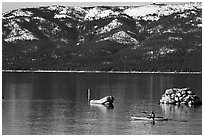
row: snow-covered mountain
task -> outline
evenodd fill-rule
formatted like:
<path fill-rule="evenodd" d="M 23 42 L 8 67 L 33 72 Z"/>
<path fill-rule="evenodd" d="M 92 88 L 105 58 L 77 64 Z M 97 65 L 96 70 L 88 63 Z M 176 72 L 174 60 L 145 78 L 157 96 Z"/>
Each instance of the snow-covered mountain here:
<path fill-rule="evenodd" d="M 160 71 L 200 71 L 201 61 L 200 57 L 202 41 L 202 5 L 199 3 L 190 3 L 169 5 L 163 4 L 153 4 L 145 6 L 107 6 L 85 7 L 70 7 L 55 5 L 42 7 L 18 9 L 3 14 L 2 19 L 3 61 L 3 69 L 61 69 L 65 70 L 69 69 L 102 70 L 144 70 L 155 71 L 155 69 Z M 175 62 L 178 66 L 168 67 L 170 61 L 174 62 L 175 55 L 185 62 L 192 61 L 190 65 L 182 66 Z M 167 63 L 162 67 L 160 66 L 162 59 Z M 199 62 L 195 65 L 195 59 Z"/>
<path fill-rule="evenodd" d="M 147 21 L 148 20 L 155 21 L 160 19 L 161 17 L 171 15 L 169 14 L 177 13 L 181 13 L 186 11 L 187 10 L 192 10 L 192 11 L 197 9 L 201 9 L 202 7 L 201 3 L 187 3 L 178 5 L 178 4 L 171 5 L 163 4 L 157 4 L 153 3 L 153 4 L 147 6 L 135 7 L 131 7 L 129 8 L 124 10 L 124 13 L 130 16 L 131 16 L 136 19 L 142 19 Z"/>

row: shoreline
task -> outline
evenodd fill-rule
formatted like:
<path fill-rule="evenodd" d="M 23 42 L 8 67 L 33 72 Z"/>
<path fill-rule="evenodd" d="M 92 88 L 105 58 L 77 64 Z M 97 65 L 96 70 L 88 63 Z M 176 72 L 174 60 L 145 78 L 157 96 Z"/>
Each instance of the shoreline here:
<path fill-rule="evenodd" d="M 141 71 L 68 71 L 52 70 L 37 70 L 33 71 L 29 70 L 2 70 L 2 72 L 57 72 L 61 73 L 65 72 L 76 73 L 103 73 L 118 74 L 202 74 L 202 72 L 163 72 L 157 71 L 157 72 Z"/>

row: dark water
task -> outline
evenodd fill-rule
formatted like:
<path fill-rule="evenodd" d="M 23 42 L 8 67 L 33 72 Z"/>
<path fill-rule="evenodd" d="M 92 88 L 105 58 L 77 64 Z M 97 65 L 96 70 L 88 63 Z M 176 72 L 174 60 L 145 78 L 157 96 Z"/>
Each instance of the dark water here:
<path fill-rule="evenodd" d="M 5 97 L 2 101 L 2 133 L 7 134 L 76 134 L 74 135 L 89 134 L 121 135 L 160 134 L 164 135 L 171 134 L 202 134 L 202 106 L 185 106 L 163 105 L 158 104 L 159 100 L 165 89 L 175 87 L 181 88 L 184 87 L 190 87 L 201 99 L 202 95 L 202 75 L 154 74 L 112 74 L 90 73 L 2 73 L 2 96 Z M 115 97 L 114 105 L 114 109 L 108 109 L 107 107 L 99 105 L 88 105 L 87 98 L 87 88 L 91 89 L 91 98 L 99 99 L 107 95 L 111 95 Z M 169 118 L 169 121 L 160 121 L 154 123 L 142 121 L 132 121 L 130 117 L 133 116 L 143 116 L 140 112 L 144 110 L 151 111 L 153 109 L 157 116 L 164 116 Z"/>

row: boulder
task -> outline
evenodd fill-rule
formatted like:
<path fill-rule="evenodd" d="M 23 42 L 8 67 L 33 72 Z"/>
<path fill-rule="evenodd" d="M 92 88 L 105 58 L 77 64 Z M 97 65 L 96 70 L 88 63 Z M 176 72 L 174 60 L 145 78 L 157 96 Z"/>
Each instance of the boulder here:
<path fill-rule="evenodd" d="M 170 95 L 175 92 L 174 91 L 173 89 L 167 89 L 165 92 L 166 95 Z"/>
<path fill-rule="evenodd" d="M 162 96 L 160 100 L 160 103 L 169 104 L 182 104 L 193 105 L 202 104 L 201 101 L 201 100 L 196 94 L 192 92 L 190 88 L 180 88 L 182 89 L 176 88 L 170 88 L 172 89 L 167 89 Z"/>

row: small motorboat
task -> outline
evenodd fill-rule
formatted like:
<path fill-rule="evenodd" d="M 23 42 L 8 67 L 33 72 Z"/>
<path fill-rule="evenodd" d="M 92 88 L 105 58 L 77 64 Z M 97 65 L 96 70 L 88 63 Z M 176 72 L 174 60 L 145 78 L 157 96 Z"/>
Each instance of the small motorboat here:
<path fill-rule="evenodd" d="M 154 120 L 152 118 L 148 117 L 131 117 L 132 120 L 136 120 L 147 121 L 167 121 L 168 119 L 164 117 L 155 117 Z"/>

